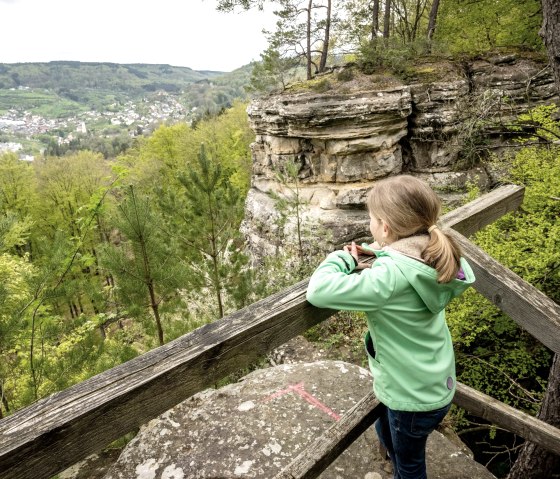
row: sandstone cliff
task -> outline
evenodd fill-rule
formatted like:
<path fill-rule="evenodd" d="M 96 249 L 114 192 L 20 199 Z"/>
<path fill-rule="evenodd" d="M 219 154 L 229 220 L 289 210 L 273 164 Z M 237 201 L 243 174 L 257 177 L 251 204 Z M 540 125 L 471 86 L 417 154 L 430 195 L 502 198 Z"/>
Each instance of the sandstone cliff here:
<path fill-rule="evenodd" d="M 364 202 L 368 189 L 380 178 L 405 172 L 417 175 L 432 185 L 447 203 L 457 202 L 465 192 L 467 183 L 475 183 L 483 190 L 490 188 L 496 179 L 479 159 L 478 148 L 482 142 L 495 151 L 509 139 L 501 125 L 510 122 L 516 115 L 537 105 L 556 101 L 551 73 L 544 65 L 535 60 L 508 55 L 462 63 L 442 62 L 417 66 L 408 82 L 389 75 L 364 75 L 352 67 L 336 70 L 303 86 L 291 88 L 281 94 L 253 100 L 248 109 L 249 121 L 257 137 L 252 145 L 253 159 L 252 186 L 247 199 L 245 220 L 242 227 L 256 256 L 272 253 L 279 244 L 294 236 L 278 224 L 277 203 L 270 194 L 290 196 L 295 185 L 278 180 L 278 174 L 289 162 L 297 165 L 298 192 L 304 205 L 302 216 L 306 224 L 323 224 L 329 249 L 353 238 L 367 238 L 369 234 Z M 484 131 L 479 128 L 483 122 L 489 124 Z"/>

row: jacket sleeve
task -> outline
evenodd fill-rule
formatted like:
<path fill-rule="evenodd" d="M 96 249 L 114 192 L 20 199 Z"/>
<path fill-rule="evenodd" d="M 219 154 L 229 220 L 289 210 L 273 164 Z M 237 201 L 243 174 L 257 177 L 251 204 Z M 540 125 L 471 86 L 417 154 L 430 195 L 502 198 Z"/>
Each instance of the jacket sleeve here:
<path fill-rule="evenodd" d="M 337 251 L 328 255 L 311 276 L 307 291 L 307 299 L 313 306 L 342 310 L 365 311 L 374 311 L 383 306 L 391 296 L 395 286 L 395 275 L 390 260 L 384 257 L 377 259 L 370 268 L 362 270 L 361 274 L 351 274 L 354 269 L 354 262 L 349 252 Z"/>

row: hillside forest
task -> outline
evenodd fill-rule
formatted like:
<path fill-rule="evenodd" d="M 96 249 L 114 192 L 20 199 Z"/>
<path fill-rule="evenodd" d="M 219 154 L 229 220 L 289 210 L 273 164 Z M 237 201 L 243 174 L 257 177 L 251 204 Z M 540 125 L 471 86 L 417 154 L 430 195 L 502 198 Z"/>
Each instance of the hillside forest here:
<path fill-rule="evenodd" d="M 325 253 L 314 248 L 285 247 L 257 266 L 252 266 L 240 228 L 251 177 L 251 142 L 255 139 L 247 120 L 247 102 L 232 95 L 220 108 L 192 121 L 169 122 L 135 138 L 117 153 L 106 154 L 83 146 L 65 152 L 47 151 L 26 162 L 12 152 L 0 154 L 0 418 L 215 320 L 306 277 Z M 491 52 L 522 51 L 550 62 L 560 92 L 558 31 L 560 14 L 553 0 L 348 0 L 278 0 L 278 31 L 268 32 L 269 46 L 261 61 L 251 66 L 243 96 L 278 92 L 294 81 L 304 82 L 338 64 L 351 62 L 366 72 L 409 78 L 415 63 L 427 58 L 465 59 Z M 507 170 L 507 180 L 526 187 L 524 204 L 518 212 L 509 214 L 477 234 L 474 240 L 485 251 L 556 301 L 560 302 L 560 115 L 556 104 L 533 109 L 518 119 L 535 134 L 499 158 L 489 152 L 478 159 Z M 528 413 L 538 414 L 553 368 L 553 354 L 472 289 L 449 307 L 448 320 L 456 348 L 459 381 Z M 552 477 L 560 468 L 559 460 L 544 451 L 533 451 L 531 471 L 525 469 L 527 449 L 518 437 L 477 420 L 458 409 L 452 412 L 452 426 L 496 477 L 522 478 Z M 344 313 L 307 334 L 335 357 L 342 351 L 360 351 L 365 322 L 360 313 Z M 219 0 L 219 9 L 230 12 L 261 7 L 266 0 Z M 297 202 L 278 202 L 280 226 L 291 220 L 299 223 Z M 464 201 L 474 199 L 480 192 L 473 186 Z M 297 176 L 288 172 L 285 181 L 297 185 Z M 302 241 L 316 246 L 318 240 L 309 234 Z M 483 138 L 465 138 L 479 142 L 481 152 L 484 148 Z M 70 87 L 60 95 L 77 95 Z M 51 80 L 37 78 L 37 87 Z M 477 118 L 480 128 L 487 119 Z"/>

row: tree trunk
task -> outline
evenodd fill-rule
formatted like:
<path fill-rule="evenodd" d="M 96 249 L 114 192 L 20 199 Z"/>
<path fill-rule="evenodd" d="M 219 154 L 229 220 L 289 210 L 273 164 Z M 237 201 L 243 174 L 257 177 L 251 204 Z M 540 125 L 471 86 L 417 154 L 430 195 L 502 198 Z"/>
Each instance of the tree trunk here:
<path fill-rule="evenodd" d="M 432 40 L 436 25 L 436 21 L 439 7 L 440 0 L 433 0 L 433 1 L 429 17 L 428 31 L 427 38 L 430 45 Z M 431 48 L 431 44 L 430 47 L 428 48 Z"/>
<path fill-rule="evenodd" d="M 147 286 L 149 291 L 151 306 L 153 312 L 157 327 L 159 344 L 162 345 L 164 344 L 164 335 L 161 320 L 159 313 L 159 307 L 156 298 L 154 287 L 151 281 Z"/>
<path fill-rule="evenodd" d="M 384 28 L 383 35 L 384 39 L 388 39 L 390 34 L 390 23 L 391 0 L 385 0 L 384 22 Z"/>
<path fill-rule="evenodd" d="M 3 384 L 3 381 L 4 380 L 0 381 L 0 393 L 2 401 L 1 400 L 0 411 L 0 418 L 1 420 L 4 416 L 3 417 L 2 406 L 3 406 L 6 412 L 6 414 L 9 414 L 10 410 L 9 404 L 7 399 L 5 395 Z"/>
<path fill-rule="evenodd" d="M 372 17 L 372 35 L 371 37 L 372 41 L 375 41 L 378 35 L 379 29 L 379 0 L 374 0 L 373 6 Z"/>
<path fill-rule="evenodd" d="M 330 37 L 331 15 L 332 0 L 328 0 L 325 30 L 324 39 L 321 57 L 319 67 L 319 72 L 323 72 L 325 71 L 328 53 Z"/>
<path fill-rule="evenodd" d="M 433 0 L 433 1 L 429 17 L 429 20 L 427 36 L 427 53 L 431 53 L 432 49 L 432 40 L 435 29 L 440 0 Z"/>
<path fill-rule="evenodd" d="M 560 456 L 552 453 L 528 441 L 524 445 L 517 459 L 509 473 L 506 479 L 537 479 L 559 477 L 552 475 L 556 472 L 560 471 Z M 547 388 L 537 417 L 551 425 L 560 428 L 560 354 L 555 354 L 550 371 Z"/>
<path fill-rule="evenodd" d="M 306 42 L 307 73 L 307 80 L 311 80 L 312 76 L 311 67 L 312 63 L 311 54 L 311 18 L 312 0 L 309 0 L 307 11 L 307 29 L 306 36 L 307 34 Z"/>
<path fill-rule="evenodd" d="M 560 93 L 560 2 L 557 0 L 542 0 L 542 4 L 543 22 L 541 30 L 539 32 L 547 49 L 550 63 L 553 73 L 557 89 Z"/>
<path fill-rule="evenodd" d="M 213 243 L 213 253 L 212 255 L 213 267 L 214 285 L 215 289 L 218 308 L 219 318 L 221 318 L 224 316 L 224 312 L 222 296 L 222 289 L 219 271 L 218 259 L 216 249 Z"/>

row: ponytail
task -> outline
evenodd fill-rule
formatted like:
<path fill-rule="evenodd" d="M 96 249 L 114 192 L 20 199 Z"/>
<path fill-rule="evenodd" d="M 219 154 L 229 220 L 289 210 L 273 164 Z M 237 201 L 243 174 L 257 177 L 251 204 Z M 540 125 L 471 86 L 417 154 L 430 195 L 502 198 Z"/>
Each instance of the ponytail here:
<path fill-rule="evenodd" d="M 436 269 L 438 273 L 438 283 L 447 283 L 456 278 L 458 272 L 460 268 L 460 263 L 461 251 L 459 246 L 453 238 L 439 229 L 435 224 L 427 229 L 430 236 L 429 242 L 422 254 L 422 257 L 426 263 Z"/>

